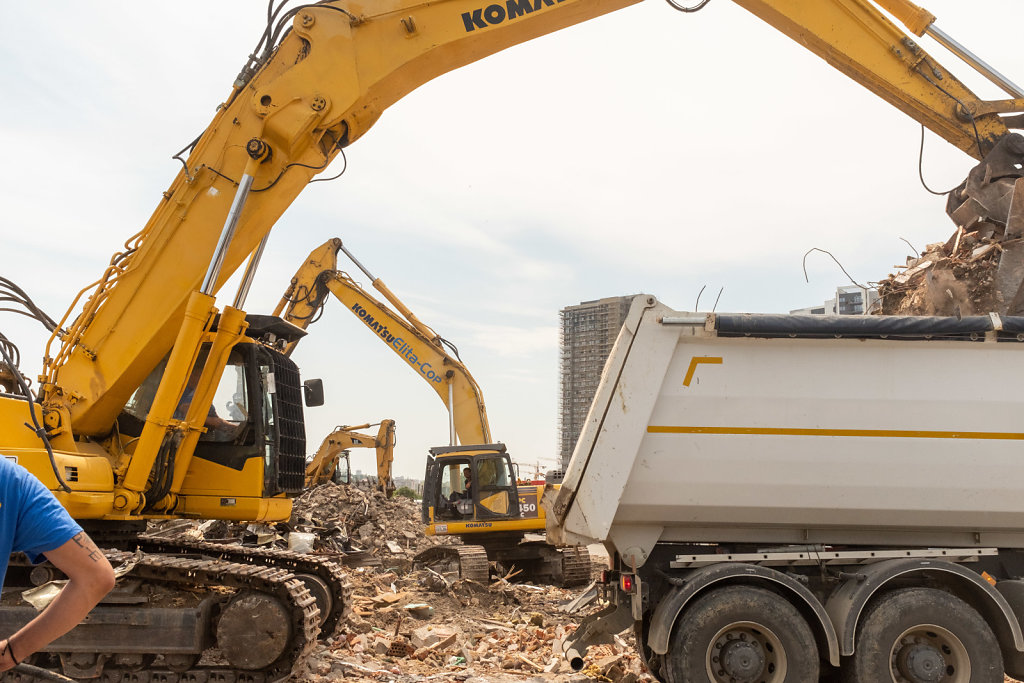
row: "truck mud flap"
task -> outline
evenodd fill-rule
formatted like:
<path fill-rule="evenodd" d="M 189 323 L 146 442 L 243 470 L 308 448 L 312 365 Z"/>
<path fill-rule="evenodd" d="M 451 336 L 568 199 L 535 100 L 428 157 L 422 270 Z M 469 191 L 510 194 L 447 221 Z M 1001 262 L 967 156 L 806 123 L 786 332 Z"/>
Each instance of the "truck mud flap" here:
<path fill-rule="evenodd" d="M 573 671 L 580 671 L 584 665 L 584 656 L 588 647 L 595 645 L 612 643 L 614 635 L 618 634 L 632 627 L 634 623 L 631 606 L 628 601 L 623 601 L 618 604 L 613 604 L 608 606 L 583 620 L 577 629 L 562 645 L 563 654 L 568 661 Z"/>

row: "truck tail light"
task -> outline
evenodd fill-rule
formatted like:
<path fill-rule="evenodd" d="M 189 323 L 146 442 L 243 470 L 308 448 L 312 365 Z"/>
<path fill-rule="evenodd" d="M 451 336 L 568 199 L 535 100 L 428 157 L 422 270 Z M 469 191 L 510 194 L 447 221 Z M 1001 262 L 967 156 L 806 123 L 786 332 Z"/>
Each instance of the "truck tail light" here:
<path fill-rule="evenodd" d="M 623 592 L 628 593 L 632 593 L 634 588 L 634 579 L 632 575 L 622 574 L 620 577 L 620 587 Z"/>

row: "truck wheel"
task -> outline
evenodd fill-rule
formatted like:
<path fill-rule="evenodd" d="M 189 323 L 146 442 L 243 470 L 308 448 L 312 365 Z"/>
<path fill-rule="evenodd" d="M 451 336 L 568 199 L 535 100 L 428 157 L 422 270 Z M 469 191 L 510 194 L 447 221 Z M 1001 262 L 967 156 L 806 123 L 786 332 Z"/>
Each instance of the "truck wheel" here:
<path fill-rule="evenodd" d="M 955 596 L 940 590 L 924 588 L 909 588 L 894 591 L 883 596 L 868 609 L 857 634 L 855 652 L 845 666 L 845 680 L 849 683 L 877 683 L 881 681 L 904 683 L 1001 683 L 1004 679 L 1001 652 L 993 632 L 977 611 Z"/>
<path fill-rule="evenodd" d="M 819 654 L 809 625 L 790 603 L 776 594 L 764 589 L 748 586 L 731 586 L 715 590 L 699 598 L 686 610 L 675 626 L 669 651 L 665 656 L 664 675 L 669 683 L 708 681 L 712 683 L 817 683 L 819 676 Z"/>

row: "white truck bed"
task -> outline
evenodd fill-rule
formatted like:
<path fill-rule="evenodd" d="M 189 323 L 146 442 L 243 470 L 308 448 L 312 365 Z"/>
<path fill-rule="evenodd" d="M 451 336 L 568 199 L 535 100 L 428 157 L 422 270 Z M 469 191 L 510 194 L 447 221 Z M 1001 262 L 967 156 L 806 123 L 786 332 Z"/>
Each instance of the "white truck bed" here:
<path fill-rule="evenodd" d="M 657 541 L 776 544 L 1024 547 L 1024 342 L 1024 320 L 992 317 L 952 318 L 753 316 L 681 313 L 644 296 L 636 299 L 605 368 L 602 380 L 560 489 L 546 496 L 549 539 L 564 544 L 605 543 L 617 550 L 627 563 L 643 564 Z"/>

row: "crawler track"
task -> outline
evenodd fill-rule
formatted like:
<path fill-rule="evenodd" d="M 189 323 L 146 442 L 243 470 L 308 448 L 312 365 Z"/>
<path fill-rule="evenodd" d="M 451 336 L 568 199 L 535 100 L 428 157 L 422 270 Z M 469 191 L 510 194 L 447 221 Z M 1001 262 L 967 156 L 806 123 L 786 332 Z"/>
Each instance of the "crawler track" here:
<path fill-rule="evenodd" d="M 272 551 L 251 552 L 244 548 L 228 549 L 211 544 L 166 544 L 142 542 L 143 553 L 110 550 L 105 553 L 114 566 L 133 560 L 137 564 L 120 582 L 135 582 L 181 596 L 203 594 L 199 609 L 159 608 L 151 604 L 106 603 L 93 611 L 86 623 L 53 644 L 48 652 L 61 655 L 62 666 L 56 666 L 54 657 L 38 656 L 31 662 L 70 676 L 108 683 L 269 683 L 286 679 L 311 651 L 320 632 L 320 613 L 313 595 L 294 572 L 328 573 L 331 580 L 345 587 L 331 618 L 335 627 L 348 608 L 347 583 L 333 562 L 318 570 L 316 559 Z M 232 666 L 223 656 L 217 657 L 217 617 L 227 612 L 232 599 L 244 596 L 271 606 L 278 627 L 272 647 L 281 651 L 272 662 L 260 668 Z M 189 628 L 177 631 L 177 640 L 160 629 L 161 614 L 190 614 L 197 620 L 195 652 L 183 653 L 182 638 L 187 639 Z M 0 613 L 0 627 L 11 632 L 34 615 L 33 609 L 5 607 Z M 0 675 L 0 682 L 45 680 L 10 670 Z M 123 664 L 132 657 L 145 657 L 140 653 L 161 654 L 165 657 L 129 668 Z M 174 550 L 191 554 L 185 557 L 156 553 Z M 113 638 L 108 626 L 124 634 L 121 640 Z M 206 548 L 211 545 L 222 551 L 216 555 Z M 107 649 L 94 644 L 107 643 Z M 246 639 L 250 633 L 239 631 Z"/>
<path fill-rule="evenodd" d="M 430 548 L 416 555 L 414 562 L 428 566 L 435 567 L 440 565 L 444 568 L 458 568 L 459 578 L 472 580 L 485 585 L 489 584 L 489 576 L 490 568 L 487 553 L 484 547 L 475 545 L 439 545 Z"/>
<path fill-rule="evenodd" d="M 591 579 L 591 559 L 587 548 L 571 547 L 557 549 L 562 559 L 562 565 L 561 585 L 568 587 L 589 583 Z"/>
<path fill-rule="evenodd" d="M 321 611 L 320 638 L 332 636 L 351 610 L 351 585 L 341 567 L 336 563 L 316 556 L 269 548 L 253 548 L 204 542 L 192 542 L 166 541 L 143 536 L 137 539 L 133 544 L 146 553 L 173 555 L 199 554 L 205 557 L 236 563 L 282 568 L 302 579 L 315 576 L 319 582 L 304 581 L 314 597 Z M 327 598 L 321 593 L 327 591 Z"/>

